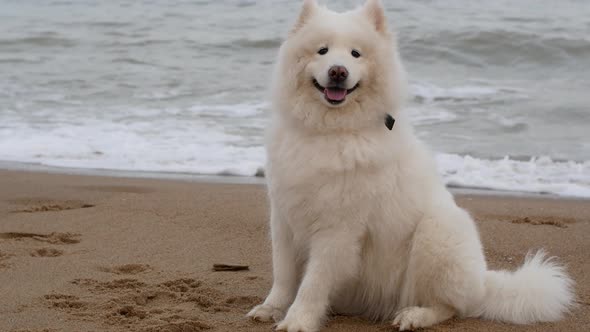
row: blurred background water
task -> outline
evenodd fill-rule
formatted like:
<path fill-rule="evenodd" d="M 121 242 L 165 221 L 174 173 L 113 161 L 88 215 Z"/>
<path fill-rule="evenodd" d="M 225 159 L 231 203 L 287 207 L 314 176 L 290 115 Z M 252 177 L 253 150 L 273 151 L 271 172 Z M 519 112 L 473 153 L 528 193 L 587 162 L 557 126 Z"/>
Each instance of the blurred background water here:
<path fill-rule="evenodd" d="M 300 1 L 288 0 L 249 1 L 245 0 L 178 1 L 0 0 L 0 160 L 62 167 L 253 176 L 264 163 L 263 132 L 268 117 L 267 86 L 278 47 L 299 11 Z M 397 31 L 402 57 L 410 78 L 411 96 L 407 108 L 421 138 L 433 146 L 445 181 L 454 186 L 550 193 L 572 196 L 590 196 L 590 2 L 582 0 L 521 0 L 517 1 L 417 0 L 413 1 L 384 1 L 391 26 Z M 339 11 L 352 8 L 362 1 L 320 1 Z"/>

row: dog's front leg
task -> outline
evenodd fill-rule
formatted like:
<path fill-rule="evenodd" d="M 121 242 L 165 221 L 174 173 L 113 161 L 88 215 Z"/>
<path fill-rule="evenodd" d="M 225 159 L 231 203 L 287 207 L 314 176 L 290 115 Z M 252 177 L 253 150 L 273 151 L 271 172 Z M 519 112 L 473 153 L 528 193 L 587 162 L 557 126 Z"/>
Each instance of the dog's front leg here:
<path fill-rule="evenodd" d="M 296 255 L 293 240 L 293 235 L 287 224 L 279 217 L 276 209 L 271 209 L 271 229 L 272 243 L 273 265 L 273 285 L 271 290 L 264 303 L 255 307 L 248 313 L 248 317 L 260 321 L 280 321 L 285 315 L 286 310 L 293 301 L 296 294 L 297 286 L 297 270 Z"/>
<path fill-rule="evenodd" d="M 319 330 L 326 316 L 327 311 L 330 305 L 329 300 L 336 288 L 342 285 L 344 281 L 354 278 L 358 273 L 360 257 L 360 236 L 350 229 L 338 230 L 329 229 L 315 233 L 310 242 L 310 250 L 305 274 L 300 286 L 295 300 L 283 321 L 277 325 L 277 330 L 292 332 L 313 332 Z"/>

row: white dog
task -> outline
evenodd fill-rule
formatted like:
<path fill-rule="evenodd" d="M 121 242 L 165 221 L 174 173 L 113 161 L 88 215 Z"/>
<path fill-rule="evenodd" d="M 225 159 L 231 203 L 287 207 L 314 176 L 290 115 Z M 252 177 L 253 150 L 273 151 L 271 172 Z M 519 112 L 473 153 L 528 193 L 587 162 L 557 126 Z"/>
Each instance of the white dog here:
<path fill-rule="evenodd" d="M 379 0 L 368 0 L 363 7 L 344 13 L 336 13 L 317 5 L 315 0 L 305 0 L 299 19 L 280 50 L 273 86 L 273 119 L 267 142 L 268 161 L 267 170 L 271 212 L 274 284 L 264 303 L 254 308 L 248 315 L 258 321 L 279 321 L 277 329 L 292 332 L 319 331 L 329 312 L 350 315 L 359 315 L 376 320 L 390 320 L 403 331 L 433 325 L 457 315 L 463 317 L 481 317 L 519 324 L 558 320 L 568 311 L 574 300 L 573 283 L 561 266 L 541 252 L 527 257 L 523 267 L 514 272 L 488 270 L 476 226 L 468 214 L 458 207 L 440 179 L 430 152 L 414 135 L 407 117 L 399 108 L 404 92 L 404 77 L 394 39 L 387 27 L 385 13 Z"/>

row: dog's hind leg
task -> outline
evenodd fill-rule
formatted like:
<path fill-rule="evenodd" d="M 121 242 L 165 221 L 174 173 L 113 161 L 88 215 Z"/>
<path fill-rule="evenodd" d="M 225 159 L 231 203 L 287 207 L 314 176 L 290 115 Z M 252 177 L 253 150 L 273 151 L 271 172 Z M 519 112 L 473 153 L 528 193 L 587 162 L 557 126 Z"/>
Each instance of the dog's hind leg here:
<path fill-rule="evenodd" d="M 273 264 L 273 285 L 271 290 L 264 303 L 253 308 L 247 315 L 249 317 L 255 320 L 262 321 L 280 321 L 284 316 L 287 309 L 294 299 L 296 294 L 298 273 L 297 269 L 296 254 L 291 231 L 288 225 L 278 218 L 276 210 L 271 210 L 271 230 L 272 242 Z"/>
<path fill-rule="evenodd" d="M 329 229 L 316 232 L 310 242 L 311 244 L 306 271 L 295 300 L 288 312 L 286 318 L 278 325 L 277 330 L 292 332 L 314 332 L 319 330 L 325 318 L 330 305 L 330 297 L 338 287 L 341 287 L 344 283 L 357 275 L 360 261 L 360 236 L 351 228 L 339 230 Z"/>
<path fill-rule="evenodd" d="M 460 316 L 469 316 L 485 294 L 484 277 L 486 265 L 477 230 L 470 216 L 452 202 L 448 202 L 437 207 L 434 213 L 425 216 L 417 226 L 412 241 L 408 266 L 401 295 L 401 303 L 404 309 L 399 312 L 395 318 L 394 324 L 399 325 L 401 331 L 431 326 L 450 318 L 456 314 Z"/>
<path fill-rule="evenodd" d="M 434 325 L 446 320 L 454 316 L 455 312 L 451 307 L 444 305 L 437 305 L 430 307 L 408 307 L 398 312 L 393 322 L 393 326 L 401 331 L 413 331 L 413 330 Z"/>

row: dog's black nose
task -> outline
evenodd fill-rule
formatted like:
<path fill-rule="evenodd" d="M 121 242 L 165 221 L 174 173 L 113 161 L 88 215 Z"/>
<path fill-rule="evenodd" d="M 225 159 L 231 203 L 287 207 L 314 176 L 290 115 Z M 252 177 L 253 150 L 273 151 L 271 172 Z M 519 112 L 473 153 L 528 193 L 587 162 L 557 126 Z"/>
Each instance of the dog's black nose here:
<path fill-rule="evenodd" d="M 328 73 L 331 80 L 335 82 L 342 82 L 346 80 L 349 74 L 347 70 L 344 66 L 334 66 L 330 68 Z"/>

